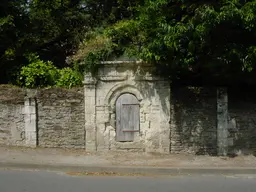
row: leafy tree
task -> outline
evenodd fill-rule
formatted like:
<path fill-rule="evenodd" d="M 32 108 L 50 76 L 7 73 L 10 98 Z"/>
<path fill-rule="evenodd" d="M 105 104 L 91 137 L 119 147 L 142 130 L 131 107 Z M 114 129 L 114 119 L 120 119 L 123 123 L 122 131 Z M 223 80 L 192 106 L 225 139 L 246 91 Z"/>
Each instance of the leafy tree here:
<path fill-rule="evenodd" d="M 129 1 L 121 0 L 44 0 L 2 0 L 0 4 L 0 38 L 1 42 L 0 49 L 0 82 L 6 82 L 16 78 L 15 76 L 22 66 L 30 64 L 25 55 L 29 53 L 37 53 L 43 62 L 52 61 L 54 66 L 61 68 L 68 67 L 70 55 L 74 63 L 83 63 L 87 69 L 92 69 L 94 64 L 102 60 L 126 55 L 157 64 L 162 72 L 173 80 L 182 80 L 186 82 L 195 81 L 200 83 L 229 84 L 242 82 L 251 83 L 255 82 L 256 38 L 255 30 L 256 18 L 256 0 L 209 0 L 205 1 L 199 0 L 133 0 Z"/>
<path fill-rule="evenodd" d="M 60 1 L 44 0 L 45 1 L 37 0 L 31 0 L 29 7 L 29 15 L 30 21 L 32 25 L 31 27 L 32 31 L 31 31 L 29 40 L 32 40 L 31 45 L 32 50 L 38 52 L 42 59 L 47 60 L 51 60 L 57 66 L 61 67 L 65 66 L 65 60 L 67 56 L 73 53 L 80 41 L 83 37 L 85 32 L 90 28 L 89 24 L 89 17 L 86 13 L 86 11 L 83 7 L 83 1 L 79 0 L 64 0 Z"/>
<path fill-rule="evenodd" d="M 18 64 L 21 60 L 20 55 L 21 50 L 22 39 L 24 39 L 24 33 L 20 33 L 27 28 L 28 20 L 28 16 L 26 11 L 27 5 L 27 1 L 25 0 L 14 1 L 6 0 L 2 0 L 0 3 L 0 42 L 1 40 L 0 49 L 0 82 L 6 81 L 9 77 L 9 72 L 17 68 Z"/>
<path fill-rule="evenodd" d="M 0 38 L 1 42 L 0 53 L 0 60 L 1 72 L 0 81 L 1 83 L 16 79 L 15 76 L 22 66 L 29 63 L 25 56 L 27 54 L 37 52 L 41 59 L 46 61 L 51 60 L 55 66 L 64 67 L 67 65 L 65 60 L 68 55 L 72 54 L 83 37 L 85 32 L 92 27 L 88 24 L 90 19 L 83 5 L 83 0 L 57 0 L 51 1 L 47 0 L 43 1 L 37 0 L 5 0 L 0 2 Z"/>
<path fill-rule="evenodd" d="M 159 64 L 159 69 L 164 68 L 165 75 L 175 80 L 180 79 L 188 81 L 196 80 L 200 83 L 229 84 L 243 82 L 255 82 L 255 78 L 256 40 L 255 26 L 256 22 L 256 0 L 222 0 L 218 1 L 184 0 L 145 0 L 145 5 L 137 7 L 136 15 L 130 19 L 117 22 L 113 25 L 105 29 L 106 34 L 113 44 L 113 48 L 117 48 L 122 52 L 131 56 L 135 56 L 149 62 Z M 111 53 L 115 54 L 116 50 Z"/>
<path fill-rule="evenodd" d="M 1 69 L 0 76 L 0 83 L 16 80 L 16 75 L 22 66 L 29 63 L 25 56 L 27 53 L 37 53 L 42 61 L 52 61 L 54 66 L 62 68 L 68 66 L 67 57 L 73 54 L 77 49 L 79 44 L 86 34 L 96 28 L 102 28 L 114 23 L 119 20 L 131 18 L 135 12 L 135 7 L 143 2 L 142 0 L 133 0 L 131 1 L 117 0 L 45 0 L 2 0 L 0 3 L 0 38 L 1 42 L 0 49 L 0 65 Z"/>

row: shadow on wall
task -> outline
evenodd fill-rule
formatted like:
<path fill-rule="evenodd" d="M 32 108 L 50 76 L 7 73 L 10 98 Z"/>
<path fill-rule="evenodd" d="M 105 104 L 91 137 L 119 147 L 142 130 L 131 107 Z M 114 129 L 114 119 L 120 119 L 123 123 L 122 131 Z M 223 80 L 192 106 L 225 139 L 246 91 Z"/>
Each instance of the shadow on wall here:
<path fill-rule="evenodd" d="M 234 88 L 230 88 L 228 91 L 229 97 L 229 135 L 231 139 L 232 145 L 229 149 L 230 153 L 237 155 L 252 155 L 256 156 L 256 99 L 256 95 L 255 88 L 251 87 L 238 87 Z"/>
<path fill-rule="evenodd" d="M 170 108 L 168 107 L 170 100 L 169 84 L 170 83 L 161 81 L 162 82 L 155 82 L 153 83 L 145 81 L 143 82 L 137 82 L 135 86 L 136 87 L 140 90 L 143 97 L 149 99 L 153 104 L 151 105 L 154 105 L 154 100 L 159 98 L 160 104 L 159 108 L 161 108 L 165 114 L 169 116 L 170 112 Z"/>
<path fill-rule="evenodd" d="M 217 147 L 216 124 L 216 88 L 186 87 L 172 87 L 172 101 L 174 105 L 174 122 L 176 126 L 171 131 L 171 139 L 172 141 L 171 152 L 186 152 L 193 153 L 199 155 L 217 155 Z"/>

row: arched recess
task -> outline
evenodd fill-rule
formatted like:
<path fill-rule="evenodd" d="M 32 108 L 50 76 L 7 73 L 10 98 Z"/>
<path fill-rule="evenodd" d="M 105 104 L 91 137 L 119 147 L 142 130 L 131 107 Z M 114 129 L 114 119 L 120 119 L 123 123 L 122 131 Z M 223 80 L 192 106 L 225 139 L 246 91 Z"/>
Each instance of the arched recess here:
<path fill-rule="evenodd" d="M 116 101 L 116 141 L 123 142 L 130 142 L 134 141 L 134 134 L 140 130 L 140 107 L 138 99 L 132 94 L 128 93 L 127 93 L 120 95 Z"/>
<path fill-rule="evenodd" d="M 115 110 L 115 105 L 117 100 L 122 94 L 129 93 L 134 95 L 140 103 L 142 101 L 143 97 L 139 90 L 137 89 L 135 85 L 131 84 L 123 83 L 119 84 L 118 84 L 111 88 L 109 92 L 107 94 L 104 101 L 105 105 L 106 106 L 110 106 L 110 112 L 114 112 Z"/>

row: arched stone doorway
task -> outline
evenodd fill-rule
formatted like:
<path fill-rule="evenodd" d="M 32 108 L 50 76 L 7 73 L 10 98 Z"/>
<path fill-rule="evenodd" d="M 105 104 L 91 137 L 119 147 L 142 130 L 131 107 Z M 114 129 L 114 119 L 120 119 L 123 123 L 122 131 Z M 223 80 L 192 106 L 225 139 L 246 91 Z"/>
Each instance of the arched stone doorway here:
<path fill-rule="evenodd" d="M 131 151 L 164 152 L 169 152 L 170 144 L 170 112 L 170 89 L 169 82 L 161 77 L 154 75 L 152 65 L 148 64 L 135 65 L 122 62 L 118 64 L 112 63 L 104 65 L 99 65 L 97 75 L 93 77 L 89 75 L 85 76 L 85 105 L 86 151 L 126 150 Z"/>

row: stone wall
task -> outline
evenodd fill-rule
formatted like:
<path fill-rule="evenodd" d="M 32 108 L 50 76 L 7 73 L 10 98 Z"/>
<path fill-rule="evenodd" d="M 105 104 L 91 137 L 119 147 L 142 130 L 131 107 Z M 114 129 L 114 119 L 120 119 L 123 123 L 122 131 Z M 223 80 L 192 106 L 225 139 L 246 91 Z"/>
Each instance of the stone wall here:
<path fill-rule="evenodd" d="M 216 119 L 217 115 L 216 110 L 216 88 L 187 87 L 173 87 L 172 92 L 172 109 L 171 113 L 172 117 L 171 128 L 171 153 L 178 153 L 183 152 L 187 153 L 204 154 L 216 154 L 217 150 L 216 125 Z"/>
<path fill-rule="evenodd" d="M 0 88 L 0 145 L 14 145 L 21 146 L 25 145 L 25 126 L 23 110 L 24 104 L 25 91 L 23 89 L 10 87 L 11 86 L 5 86 L 1 85 Z"/>
<path fill-rule="evenodd" d="M 170 146 L 171 153 L 186 153 L 201 154 L 216 155 L 218 151 L 217 136 L 217 96 L 216 98 L 217 88 L 187 87 L 172 88 L 171 113 L 171 148 Z M 245 155 L 252 154 L 256 154 L 256 94 L 253 90 L 253 88 L 244 89 L 240 87 L 235 89 L 229 88 L 228 95 L 228 136 L 227 140 L 228 154 L 233 155 L 241 154 Z"/>
<path fill-rule="evenodd" d="M 256 154 L 256 94 L 253 88 L 237 88 L 235 89 L 230 89 L 229 92 L 229 131 L 229 153 L 236 154 Z"/>
<path fill-rule="evenodd" d="M 54 89 L 46 89 L 38 90 L 35 96 L 37 102 L 38 124 L 38 142 L 39 146 L 46 147 L 54 147 L 77 148 L 85 148 L 85 132 L 84 125 L 85 121 L 84 117 L 84 98 L 83 89 L 73 89 L 69 90 L 65 89 L 56 88 Z"/>
<path fill-rule="evenodd" d="M 84 97 L 83 88 L 69 89 L 57 89 L 57 88 L 33 90 L 28 90 L 6 86 L 0 86 L 0 145 L 11 145 L 35 147 L 35 146 L 48 147 L 79 148 L 85 148 L 85 133 Z"/>
<path fill-rule="evenodd" d="M 187 153 L 216 155 L 218 151 L 217 106 L 217 88 L 187 87 L 170 87 L 168 81 L 155 76 L 150 66 L 144 66 L 143 68 L 132 66 L 108 65 L 100 70 L 97 79 L 86 77 L 85 88 L 66 89 L 52 88 L 48 89 L 28 90 L 6 86 L 0 86 L 0 145 L 27 146 L 34 147 L 38 146 L 45 147 L 76 148 L 81 148 L 91 151 L 124 150 L 169 153 Z M 256 96 L 252 88 L 246 89 L 228 89 L 228 154 L 256 154 Z M 119 96 L 130 92 L 138 99 L 140 107 L 140 130 L 134 134 L 134 142 L 116 142 L 116 118 L 115 103 Z"/>

